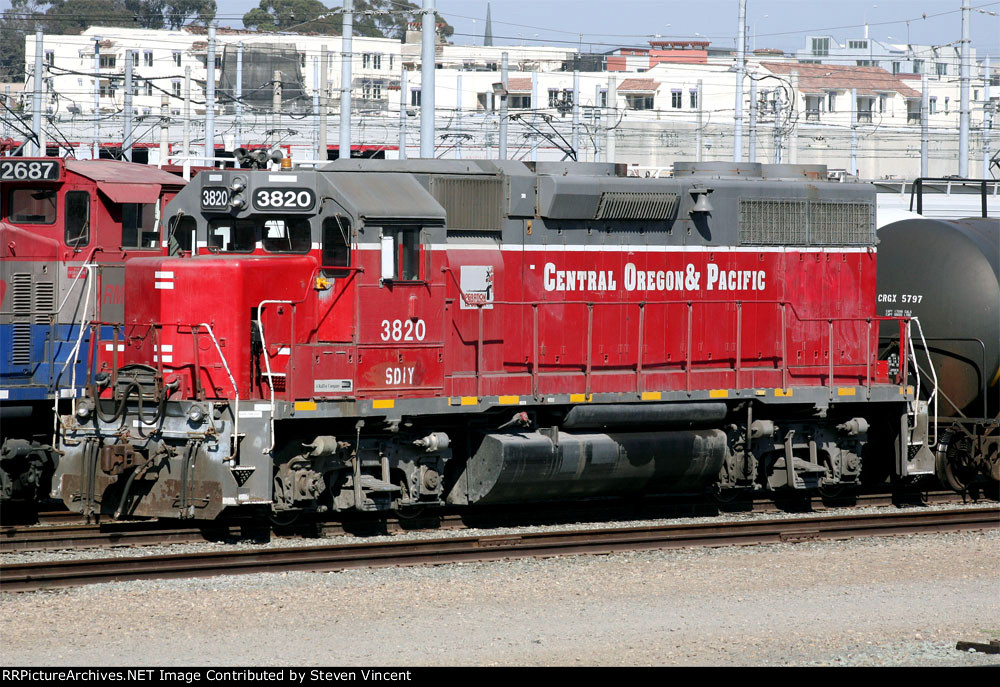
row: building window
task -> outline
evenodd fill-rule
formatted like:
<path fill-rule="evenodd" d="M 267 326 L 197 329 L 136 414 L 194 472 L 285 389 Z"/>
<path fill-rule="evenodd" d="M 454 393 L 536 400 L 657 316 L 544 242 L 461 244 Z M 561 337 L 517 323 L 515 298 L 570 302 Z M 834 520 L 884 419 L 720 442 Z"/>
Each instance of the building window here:
<path fill-rule="evenodd" d="M 139 80 L 135 79 L 133 79 L 132 84 L 132 95 L 134 96 L 138 96 L 139 94 Z"/>
<path fill-rule="evenodd" d="M 689 107 L 692 109 L 696 109 L 699 107 L 698 100 L 698 93 L 697 89 L 690 89 L 689 94 Z"/>
<path fill-rule="evenodd" d="M 372 55 L 369 53 L 362 53 L 362 68 L 367 69 L 371 68 L 371 61 Z"/>
<path fill-rule="evenodd" d="M 924 70 L 924 60 L 918 59 L 913 59 L 913 73 L 918 74 L 922 74 Z"/>
<path fill-rule="evenodd" d="M 907 101 L 907 124 L 921 124 L 921 103 L 919 99 L 911 99 Z"/>
<path fill-rule="evenodd" d="M 180 67 L 182 63 L 181 52 L 179 51 L 173 51 L 173 58 L 175 66 Z"/>
<path fill-rule="evenodd" d="M 868 49 L 868 40 L 848 40 L 848 49 Z"/>
<path fill-rule="evenodd" d="M 879 94 L 879 112 L 882 113 L 886 112 L 888 108 L 888 94 Z"/>
<path fill-rule="evenodd" d="M 946 115 L 949 111 L 950 97 L 946 96 L 944 99 L 944 111 Z"/>
<path fill-rule="evenodd" d="M 299 53 L 299 56 L 300 68 L 305 69 L 306 65 L 306 57 L 305 53 Z"/>
<path fill-rule="evenodd" d="M 214 64 L 216 70 L 221 69 L 222 65 L 222 57 L 219 53 L 215 55 Z"/>
<path fill-rule="evenodd" d="M 608 107 L 608 92 L 606 88 L 601 89 L 600 102 L 600 107 Z"/>
<path fill-rule="evenodd" d="M 682 94 L 681 90 L 677 89 L 673 89 L 671 92 L 671 108 L 678 109 L 682 107 Z"/>
<path fill-rule="evenodd" d="M 626 106 L 628 109 L 639 110 L 652 110 L 654 107 L 654 94 L 628 94 L 626 97 Z"/>
<path fill-rule="evenodd" d="M 806 120 L 819 120 L 823 99 L 823 95 L 805 95 L 806 113 Z"/>
<path fill-rule="evenodd" d="M 54 51 L 50 50 L 45 50 L 45 62 L 50 66 L 54 66 Z"/>
<path fill-rule="evenodd" d="M 153 51 L 144 51 L 144 65 L 147 67 L 153 67 Z"/>
<path fill-rule="evenodd" d="M 109 97 L 113 98 L 115 95 L 115 91 L 114 82 L 109 80 L 101 81 L 99 88 L 100 97 Z"/>
<path fill-rule="evenodd" d="M 531 109 L 532 106 L 531 101 L 531 94 L 511 94 L 509 97 L 508 104 L 510 109 Z"/>
<path fill-rule="evenodd" d="M 421 106 L 421 89 L 411 89 L 410 106 Z"/>
<path fill-rule="evenodd" d="M 181 97 L 181 80 L 172 80 L 172 92 L 174 97 L 179 98 Z"/>
<path fill-rule="evenodd" d="M 827 56 L 829 53 L 829 38 L 811 38 L 812 50 L 812 55 L 817 56 Z"/>
<path fill-rule="evenodd" d="M 937 97 L 929 97 L 929 114 L 933 115 L 937 113 Z"/>
<path fill-rule="evenodd" d="M 857 122 L 862 123 L 871 123 L 872 119 L 873 98 L 869 97 L 857 97 L 856 101 L 857 115 Z"/>
<path fill-rule="evenodd" d="M 372 68 L 377 70 L 381 70 L 381 54 L 376 53 L 372 55 Z"/>
<path fill-rule="evenodd" d="M 875 65 L 874 61 L 870 60 L 856 60 L 856 66 L 863 66 L 861 67 L 870 66 L 875 66 Z"/>
<path fill-rule="evenodd" d="M 895 74 L 899 74 L 901 65 L 899 61 L 895 61 L 893 62 L 892 63 L 892 73 Z"/>
<path fill-rule="evenodd" d="M 146 80 L 145 85 L 145 96 L 153 96 L 153 86 L 152 81 Z"/>
<path fill-rule="evenodd" d="M 116 65 L 116 55 L 100 55 L 100 68 L 105 69 L 114 69 Z"/>
<path fill-rule="evenodd" d="M 132 61 L 133 67 L 138 67 L 139 65 L 139 55 L 137 51 L 131 51 L 132 53 Z"/>
<path fill-rule="evenodd" d="M 936 63 L 936 76 L 947 76 L 947 63 Z"/>
<path fill-rule="evenodd" d="M 559 96 L 559 90 L 551 88 L 548 91 L 548 106 L 553 108 L 558 106 Z"/>
<path fill-rule="evenodd" d="M 836 92 L 828 92 L 828 100 L 827 111 L 832 113 L 836 111 Z"/>
<path fill-rule="evenodd" d="M 389 70 L 392 71 L 393 69 L 394 61 L 394 57 L 391 53 L 389 56 Z"/>

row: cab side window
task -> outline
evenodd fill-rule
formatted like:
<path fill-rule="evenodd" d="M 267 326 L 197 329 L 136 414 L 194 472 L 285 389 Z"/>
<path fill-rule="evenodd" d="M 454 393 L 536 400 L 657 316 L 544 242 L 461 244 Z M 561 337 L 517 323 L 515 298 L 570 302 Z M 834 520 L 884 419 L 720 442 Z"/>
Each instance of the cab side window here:
<path fill-rule="evenodd" d="M 157 249 L 159 238 L 155 220 L 155 205 L 151 203 L 142 204 L 138 203 L 125 203 L 121 206 L 122 248 Z"/>
<path fill-rule="evenodd" d="M 78 248 L 88 245 L 90 241 L 90 224 L 89 220 L 90 204 L 90 193 L 85 191 L 70 191 L 65 194 L 65 242 L 67 246 Z"/>
<path fill-rule="evenodd" d="M 196 221 L 194 216 L 178 214 L 169 220 L 169 251 L 171 255 L 176 255 L 183 251 L 191 253 L 194 243 L 194 236 L 196 229 Z"/>
<path fill-rule="evenodd" d="M 382 228 L 382 237 L 392 237 L 394 247 L 395 279 L 401 281 L 417 281 L 421 279 L 420 270 L 420 226 L 407 226 L 405 227 Z"/>
<path fill-rule="evenodd" d="M 331 277 L 340 277 L 345 276 L 349 273 L 342 268 L 350 267 L 350 220 L 338 216 L 324 219 L 322 227 L 322 251 L 321 262 L 324 276 Z"/>

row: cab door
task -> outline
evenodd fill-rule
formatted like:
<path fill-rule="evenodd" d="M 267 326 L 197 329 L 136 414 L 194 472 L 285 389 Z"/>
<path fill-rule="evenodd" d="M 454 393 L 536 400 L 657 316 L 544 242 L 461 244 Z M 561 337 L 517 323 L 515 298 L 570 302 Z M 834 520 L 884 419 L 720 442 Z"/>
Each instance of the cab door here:
<path fill-rule="evenodd" d="M 435 267 L 430 245 L 430 236 L 436 228 L 423 226 L 418 222 L 394 222 L 377 228 L 367 227 L 365 233 L 379 237 L 376 269 L 359 286 L 358 312 L 359 332 L 357 376 L 358 397 L 443 396 L 444 299 L 445 287 L 440 265 Z"/>

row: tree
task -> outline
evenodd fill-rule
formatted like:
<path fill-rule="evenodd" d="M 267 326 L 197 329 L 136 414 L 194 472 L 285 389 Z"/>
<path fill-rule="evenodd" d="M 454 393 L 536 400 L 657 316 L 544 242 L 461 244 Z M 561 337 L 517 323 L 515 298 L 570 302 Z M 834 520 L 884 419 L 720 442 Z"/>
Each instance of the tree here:
<path fill-rule="evenodd" d="M 215 18 L 217 7 L 215 0 L 164 0 L 165 20 L 170 28 L 176 30 L 188 23 L 190 18 L 206 26 Z"/>
<path fill-rule="evenodd" d="M 316 33 L 339 34 L 343 18 L 334 16 L 332 10 L 317 0 L 261 0 L 260 5 L 244 15 L 243 22 L 245 27 L 262 31 L 276 32 L 281 31 L 293 31 L 299 33 Z"/>

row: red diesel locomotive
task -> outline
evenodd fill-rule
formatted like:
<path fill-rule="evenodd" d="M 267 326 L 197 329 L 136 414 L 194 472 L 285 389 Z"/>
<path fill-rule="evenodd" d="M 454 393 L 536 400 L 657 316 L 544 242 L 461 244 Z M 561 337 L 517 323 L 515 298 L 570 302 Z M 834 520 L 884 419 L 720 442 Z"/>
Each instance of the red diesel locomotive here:
<path fill-rule="evenodd" d="M 465 505 L 630 494 L 745 489 L 810 489 L 934 473 L 934 457 L 926 443 L 926 409 L 907 380 L 908 356 L 893 370 L 877 359 L 880 318 L 876 316 L 875 189 L 867 184 L 827 182 L 823 167 L 679 163 L 670 179 L 628 179 L 615 165 L 500 161 L 343 161 L 312 170 L 213 170 L 200 174 L 170 204 L 165 215 L 173 254 L 130 259 L 125 266 L 125 323 L 120 364 L 99 379 L 65 424 L 53 493 L 74 510 L 90 514 L 215 518 L 226 508 L 265 507 L 279 513 L 399 509 L 422 504 Z M 911 349 L 907 319 L 895 318 L 904 354 Z"/>

